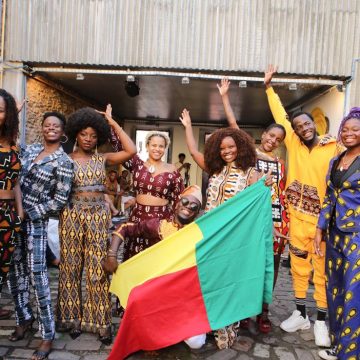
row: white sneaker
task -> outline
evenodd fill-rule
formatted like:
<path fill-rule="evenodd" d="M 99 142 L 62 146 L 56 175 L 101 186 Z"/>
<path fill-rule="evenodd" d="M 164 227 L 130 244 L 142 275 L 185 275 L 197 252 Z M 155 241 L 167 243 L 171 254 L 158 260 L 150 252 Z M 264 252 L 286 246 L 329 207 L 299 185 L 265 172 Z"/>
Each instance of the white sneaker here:
<path fill-rule="evenodd" d="M 319 350 L 318 354 L 321 359 L 328 360 L 336 360 L 339 358 L 336 355 L 336 348 L 334 347 L 330 349 Z"/>
<path fill-rule="evenodd" d="M 316 320 L 314 326 L 314 328 L 315 344 L 320 347 L 330 347 L 331 343 L 328 330 L 324 320 L 322 321 Z"/>
<path fill-rule="evenodd" d="M 303 330 L 310 329 L 311 326 L 310 323 L 308 316 L 305 318 L 302 316 L 300 311 L 296 310 L 294 310 L 291 316 L 280 324 L 280 328 L 285 331 L 288 332 L 295 332 L 298 330 Z"/>

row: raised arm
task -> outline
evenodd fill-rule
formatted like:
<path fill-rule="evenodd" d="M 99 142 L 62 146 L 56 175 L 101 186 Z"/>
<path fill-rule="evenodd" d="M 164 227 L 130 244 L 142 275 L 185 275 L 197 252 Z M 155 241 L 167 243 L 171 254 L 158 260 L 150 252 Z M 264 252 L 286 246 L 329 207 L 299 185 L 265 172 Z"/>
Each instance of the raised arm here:
<path fill-rule="evenodd" d="M 112 108 L 110 104 L 108 104 L 105 112 L 101 112 L 105 117 L 111 127 L 120 141 L 122 145 L 122 150 L 118 152 L 106 153 L 104 156 L 108 165 L 117 165 L 122 163 L 128 160 L 133 157 L 136 153 L 136 147 L 131 139 L 125 132 L 122 128 L 112 117 Z"/>
<path fill-rule="evenodd" d="M 275 92 L 271 85 L 271 81 L 274 75 L 277 71 L 277 67 L 270 64 L 265 72 L 264 80 L 264 84 L 266 88 L 266 92 L 270 109 L 274 118 L 276 123 L 281 124 L 286 129 L 285 145 L 288 146 L 289 142 L 296 136 L 289 120 L 288 119 L 288 115 L 285 110 L 278 95 Z"/>
<path fill-rule="evenodd" d="M 221 85 L 217 84 L 218 89 L 221 96 L 224 109 L 228 123 L 231 128 L 239 129 L 233 110 L 231 106 L 228 94 L 229 86 L 230 86 L 230 82 L 225 76 L 221 81 Z"/>
<path fill-rule="evenodd" d="M 181 116 L 179 118 L 183 125 L 185 129 L 186 140 L 189 151 L 192 157 L 201 169 L 205 170 L 205 165 L 204 156 L 198 149 L 194 136 L 192 128 L 191 118 L 188 110 L 184 109 Z"/>

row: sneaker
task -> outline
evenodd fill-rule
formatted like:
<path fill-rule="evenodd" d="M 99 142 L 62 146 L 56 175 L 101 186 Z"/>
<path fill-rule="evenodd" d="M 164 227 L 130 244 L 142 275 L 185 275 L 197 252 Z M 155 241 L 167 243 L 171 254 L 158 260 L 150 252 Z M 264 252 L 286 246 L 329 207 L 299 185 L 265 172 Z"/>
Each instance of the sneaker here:
<path fill-rule="evenodd" d="M 310 323 L 308 316 L 305 318 L 302 316 L 300 311 L 296 310 L 294 310 L 291 316 L 280 324 L 280 328 L 285 331 L 288 332 L 295 332 L 298 330 L 303 330 L 310 329 L 311 326 Z"/>
<path fill-rule="evenodd" d="M 314 326 L 314 328 L 315 344 L 320 347 L 330 347 L 331 343 L 328 330 L 325 321 L 322 321 L 316 320 Z"/>
<path fill-rule="evenodd" d="M 318 354 L 321 359 L 328 360 L 337 360 L 338 358 L 336 354 L 336 348 L 334 347 L 330 349 L 319 350 Z"/>

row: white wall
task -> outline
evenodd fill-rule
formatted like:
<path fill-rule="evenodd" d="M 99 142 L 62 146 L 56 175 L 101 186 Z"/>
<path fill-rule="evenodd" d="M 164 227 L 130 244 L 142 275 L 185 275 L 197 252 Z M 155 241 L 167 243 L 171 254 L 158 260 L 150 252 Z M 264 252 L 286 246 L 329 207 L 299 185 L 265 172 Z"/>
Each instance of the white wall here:
<path fill-rule="evenodd" d="M 329 119 L 330 126 L 329 129 L 329 133 L 336 137 L 338 130 L 341 121 L 343 117 L 345 94 L 344 92 L 339 92 L 334 86 L 330 91 L 314 100 L 310 102 L 303 106 L 303 110 L 311 113 L 312 110 L 317 107 L 321 108 L 323 112 Z"/>

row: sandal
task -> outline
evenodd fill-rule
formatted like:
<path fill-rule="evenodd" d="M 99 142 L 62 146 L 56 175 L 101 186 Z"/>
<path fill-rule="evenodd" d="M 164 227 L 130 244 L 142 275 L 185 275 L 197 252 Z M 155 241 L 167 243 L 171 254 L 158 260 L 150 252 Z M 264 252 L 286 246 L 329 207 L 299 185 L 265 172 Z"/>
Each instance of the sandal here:
<path fill-rule="evenodd" d="M 43 360 L 47 359 L 51 351 L 51 349 L 50 349 L 47 351 L 36 350 L 33 354 L 31 360 Z"/>
<path fill-rule="evenodd" d="M 18 325 L 8 338 L 8 340 L 14 342 L 24 339 L 25 336 L 28 331 L 30 331 L 31 333 L 33 323 L 35 319 L 33 317 L 28 320 L 24 321 L 22 325 Z"/>
<path fill-rule="evenodd" d="M 259 315 L 257 315 L 257 322 L 260 333 L 261 332 L 265 334 L 269 333 L 271 331 L 272 327 L 271 323 L 267 316 L 267 312 L 265 311 L 264 311 Z"/>
<path fill-rule="evenodd" d="M 72 329 L 69 334 L 72 339 L 74 340 L 80 336 L 82 332 L 81 331 L 80 329 Z"/>
<path fill-rule="evenodd" d="M 109 346 L 112 344 L 112 337 L 111 335 L 108 335 L 104 336 L 99 336 L 99 339 L 104 345 Z"/>

